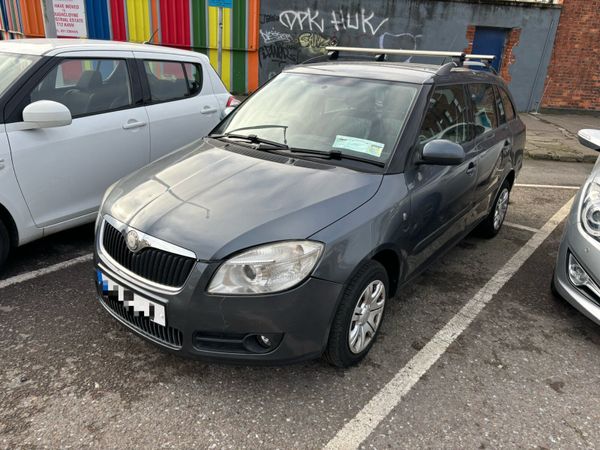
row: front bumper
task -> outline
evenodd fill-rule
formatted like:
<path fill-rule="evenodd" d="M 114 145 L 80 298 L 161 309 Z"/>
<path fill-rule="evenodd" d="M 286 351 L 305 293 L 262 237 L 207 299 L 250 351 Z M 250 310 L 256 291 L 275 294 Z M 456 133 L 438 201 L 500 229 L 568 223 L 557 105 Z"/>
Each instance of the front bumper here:
<path fill-rule="evenodd" d="M 340 284 L 310 277 L 298 287 L 281 293 L 257 296 L 219 296 L 206 294 L 206 287 L 218 264 L 197 263 L 183 288 L 177 292 L 161 292 L 133 278 L 96 254 L 95 259 L 96 269 L 127 290 L 165 307 L 166 326 L 162 327 L 140 315 L 134 316 L 132 311 L 123 307 L 123 303 L 104 293 L 101 282 L 97 282 L 98 298 L 103 307 L 115 318 L 138 335 L 171 352 L 187 357 L 215 359 L 237 362 L 275 364 L 292 362 L 320 357 L 326 346 L 329 330 L 342 288 Z M 262 335 L 270 337 L 273 346 L 267 349 L 257 344 L 257 338 Z"/>
<path fill-rule="evenodd" d="M 579 216 L 580 207 L 579 196 L 574 204 L 568 219 L 559 250 L 553 283 L 556 290 L 559 294 L 583 314 L 600 326 L 600 299 L 589 290 L 576 286 L 571 282 L 568 272 L 568 264 L 569 254 L 573 255 L 590 277 L 598 284 L 600 279 L 600 243 L 586 233 L 581 224 Z"/>

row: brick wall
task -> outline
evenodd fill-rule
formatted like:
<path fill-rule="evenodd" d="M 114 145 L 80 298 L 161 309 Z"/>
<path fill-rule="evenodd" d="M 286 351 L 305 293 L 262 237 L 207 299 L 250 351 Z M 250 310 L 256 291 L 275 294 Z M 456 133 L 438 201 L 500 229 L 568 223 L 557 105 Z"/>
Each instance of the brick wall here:
<path fill-rule="evenodd" d="M 546 80 L 544 95 L 542 101 L 542 107 L 547 108 L 578 109 L 600 111 L 600 0 L 564 0 L 563 7 L 555 41 L 553 53 Z"/>

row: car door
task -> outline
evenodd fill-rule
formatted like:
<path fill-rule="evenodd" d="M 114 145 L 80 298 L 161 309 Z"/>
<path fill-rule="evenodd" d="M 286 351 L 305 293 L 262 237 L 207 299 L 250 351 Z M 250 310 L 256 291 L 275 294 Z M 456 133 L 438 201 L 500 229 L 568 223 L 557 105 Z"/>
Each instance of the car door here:
<path fill-rule="evenodd" d="M 498 97 L 496 97 L 494 85 L 486 83 L 473 83 L 468 85 L 468 89 L 472 103 L 473 114 L 475 125 L 474 129 L 476 134 L 475 141 L 478 167 L 477 182 L 474 195 L 475 209 L 474 207 L 476 221 L 486 216 L 503 179 L 505 157 L 509 157 L 512 144 L 511 136 L 505 120 L 501 124 L 497 103 Z"/>
<path fill-rule="evenodd" d="M 464 234 L 473 205 L 473 194 L 477 178 L 477 155 L 474 148 L 468 103 L 464 86 L 459 84 L 437 86 L 430 97 L 429 105 L 422 125 L 418 142 L 414 149 L 412 159 L 405 173 L 411 200 L 411 219 L 409 267 L 411 273 Z M 463 163 L 455 166 L 419 164 L 419 156 L 425 144 L 436 139 L 446 139 L 462 145 L 466 155 Z"/>
<path fill-rule="evenodd" d="M 147 113 L 141 102 L 141 91 L 131 52 L 102 52 L 69 53 L 56 57 L 53 67 L 44 66 L 45 73 L 35 83 L 26 85 L 6 127 L 16 176 L 37 227 L 46 227 L 92 216 L 97 211 L 105 189 L 117 180 L 149 162 L 149 134 Z M 66 105 L 72 113 L 72 124 L 60 127 L 26 130 L 21 129 L 23 107 L 40 100 L 52 100 Z"/>
<path fill-rule="evenodd" d="M 140 52 L 134 52 L 144 80 L 147 112 L 150 120 L 151 148 L 151 159 L 156 159 L 194 141 L 207 135 L 220 121 L 221 109 L 213 91 L 207 69 L 199 59 L 192 59 L 182 56 Z"/>

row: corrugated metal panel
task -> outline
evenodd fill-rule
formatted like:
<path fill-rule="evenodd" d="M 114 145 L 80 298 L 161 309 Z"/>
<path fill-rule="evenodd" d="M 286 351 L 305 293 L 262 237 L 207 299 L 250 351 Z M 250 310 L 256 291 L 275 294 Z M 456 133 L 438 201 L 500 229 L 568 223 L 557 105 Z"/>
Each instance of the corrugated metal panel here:
<path fill-rule="evenodd" d="M 2 0 L 2 13 L 3 25 L 2 29 L 4 37 L 9 39 L 20 38 L 24 36 L 22 24 L 19 0 Z"/>
<path fill-rule="evenodd" d="M 128 36 L 128 40 L 136 42 L 143 42 L 149 39 L 152 33 L 150 30 L 151 22 L 149 4 L 148 0 L 127 0 L 127 16 Z"/>
<path fill-rule="evenodd" d="M 86 0 L 85 4 L 86 10 L 86 16 L 88 31 L 88 37 L 95 39 L 111 39 L 110 21 L 108 9 L 108 1 Z"/>
<path fill-rule="evenodd" d="M 191 27 L 190 14 L 190 0 L 162 0 L 160 3 L 160 18 L 162 41 L 163 44 L 181 47 L 190 47 L 190 31 Z"/>
<path fill-rule="evenodd" d="M 7 22 L 6 13 L 6 9 L 3 1 L 1 0 L 0 1 L 0 37 L 4 40 L 9 39 L 9 34 L 5 31 L 8 29 Z"/>
<path fill-rule="evenodd" d="M 44 37 L 45 33 L 42 9 L 41 8 L 41 2 L 28 0 L 20 0 L 21 12 L 23 24 L 23 32 L 28 37 Z"/>
<path fill-rule="evenodd" d="M 110 13 L 112 29 L 112 38 L 115 40 L 125 41 L 128 39 L 127 32 L 125 13 L 125 9 L 124 0 L 110 0 Z"/>

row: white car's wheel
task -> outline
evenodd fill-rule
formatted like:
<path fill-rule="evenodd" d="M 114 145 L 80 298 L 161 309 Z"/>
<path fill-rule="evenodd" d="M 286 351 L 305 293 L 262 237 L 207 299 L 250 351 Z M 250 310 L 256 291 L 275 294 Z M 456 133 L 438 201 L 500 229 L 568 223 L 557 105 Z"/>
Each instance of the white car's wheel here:
<path fill-rule="evenodd" d="M 10 249 L 10 237 L 7 229 L 3 222 L 0 219 L 0 271 L 1 271 L 8 256 Z"/>

